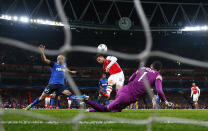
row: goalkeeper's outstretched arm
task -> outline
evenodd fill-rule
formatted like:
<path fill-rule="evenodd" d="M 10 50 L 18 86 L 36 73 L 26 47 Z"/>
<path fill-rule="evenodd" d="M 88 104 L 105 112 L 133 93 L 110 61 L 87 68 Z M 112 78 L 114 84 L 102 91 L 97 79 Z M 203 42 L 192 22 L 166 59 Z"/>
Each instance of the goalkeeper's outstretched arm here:
<path fill-rule="evenodd" d="M 169 107 L 173 107 L 175 105 L 172 103 L 167 101 L 167 100 L 162 88 L 162 80 L 160 79 L 156 79 L 155 84 L 156 90 L 158 94 L 161 99 L 165 104 L 165 105 Z"/>
<path fill-rule="evenodd" d="M 167 100 L 162 88 L 162 81 L 160 79 L 156 79 L 155 83 L 156 91 L 161 99 L 161 100 L 165 102 L 166 100 L 167 102 Z"/>

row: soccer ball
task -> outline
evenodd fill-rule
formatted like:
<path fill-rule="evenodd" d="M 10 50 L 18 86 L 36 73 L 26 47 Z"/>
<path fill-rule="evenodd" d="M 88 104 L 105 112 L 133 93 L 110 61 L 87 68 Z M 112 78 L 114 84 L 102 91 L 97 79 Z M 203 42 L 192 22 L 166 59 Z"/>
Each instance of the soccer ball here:
<path fill-rule="evenodd" d="M 97 49 L 99 53 L 103 53 L 107 52 L 107 46 L 104 44 L 100 44 L 97 48 Z"/>

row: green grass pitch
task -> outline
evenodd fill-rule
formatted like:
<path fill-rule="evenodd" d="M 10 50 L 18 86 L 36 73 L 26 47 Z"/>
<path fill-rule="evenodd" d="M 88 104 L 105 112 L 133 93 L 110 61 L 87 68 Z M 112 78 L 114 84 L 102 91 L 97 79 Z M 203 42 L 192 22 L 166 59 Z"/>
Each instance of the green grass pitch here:
<path fill-rule="evenodd" d="M 11 110 L 5 110 L 4 113 L 3 117 L 1 121 L 4 122 L 3 126 L 6 131 L 68 131 L 73 130 L 74 125 L 72 124 L 60 124 L 38 123 L 18 123 L 21 122 L 27 121 L 31 122 L 38 121 L 36 122 L 44 121 L 42 120 L 26 116 L 14 114 L 9 114 L 8 111 L 13 111 Z M 81 131 L 137 131 L 142 131 L 146 130 L 147 126 L 145 125 L 138 125 L 111 123 L 92 123 L 95 122 L 103 122 L 103 120 L 94 119 L 90 118 L 92 119 L 85 119 L 81 121 L 87 122 L 89 123 L 84 123 L 80 124 L 78 130 Z M 194 120 L 208 121 L 208 110 L 159 110 L 158 116 L 161 116 L 183 118 Z M 179 124 L 171 123 L 167 124 L 163 123 L 153 123 L 152 127 L 153 131 L 208 131 L 208 127 L 194 125 L 184 124 Z M 146 119 L 154 114 L 154 110 L 124 110 L 123 112 L 115 113 L 92 113 L 95 114 L 100 114 L 108 116 L 112 116 L 120 118 L 125 118 L 139 120 Z M 63 109 L 57 110 L 34 109 L 28 112 L 32 112 L 46 115 L 50 116 L 64 120 L 65 119 L 71 119 L 77 115 L 78 113 L 79 115 L 79 110 L 65 110 Z M 21 110 L 19 110 L 23 112 L 25 111 Z M 13 122 L 18 122 L 16 123 Z"/>

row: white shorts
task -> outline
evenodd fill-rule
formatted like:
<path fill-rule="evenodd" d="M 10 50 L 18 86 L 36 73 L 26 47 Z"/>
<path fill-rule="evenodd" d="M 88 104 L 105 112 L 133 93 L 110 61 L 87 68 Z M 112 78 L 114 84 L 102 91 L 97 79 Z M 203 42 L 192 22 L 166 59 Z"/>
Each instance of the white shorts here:
<path fill-rule="evenodd" d="M 50 98 L 46 97 L 45 100 L 45 105 L 50 105 Z"/>
<path fill-rule="evenodd" d="M 198 100 L 199 95 L 197 94 L 193 94 L 193 99 L 194 103 L 195 101 L 199 101 Z"/>
<path fill-rule="evenodd" d="M 115 84 L 116 85 L 123 86 L 125 78 L 124 75 L 123 71 L 120 72 L 109 76 L 111 77 L 108 78 L 108 81 L 113 81 L 113 86 Z"/>
<path fill-rule="evenodd" d="M 152 102 L 153 106 L 157 106 L 157 103 L 156 98 L 152 98 Z"/>
<path fill-rule="evenodd" d="M 70 100 L 68 100 L 68 104 L 69 108 L 70 108 L 72 101 Z"/>
<path fill-rule="evenodd" d="M 157 104 L 157 102 L 153 100 L 152 101 L 153 106 L 156 106 Z"/>

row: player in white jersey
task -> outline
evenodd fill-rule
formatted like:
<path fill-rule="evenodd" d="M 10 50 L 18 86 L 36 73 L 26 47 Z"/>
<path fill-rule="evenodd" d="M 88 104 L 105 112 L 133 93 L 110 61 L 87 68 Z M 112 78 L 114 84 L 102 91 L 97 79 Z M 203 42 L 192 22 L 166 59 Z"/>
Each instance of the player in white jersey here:
<path fill-rule="evenodd" d="M 198 86 L 197 87 L 195 83 L 192 83 L 191 92 L 191 97 L 190 95 L 191 99 L 193 95 L 193 101 L 195 105 L 196 110 L 198 107 L 198 99 L 200 95 L 200 90 Z"/>
<path fill-rule="evenodd" d="M 68 109 L 71 109 L 71 105 L 72 101 L 69 97 L 67 97 L 68 105 Z"/>
<path fill-rule="evenodd" d="M 46 97 L 45 100 L 45 107 L 47 110 L 50 106 L 50 104 L 51 96 L 50 95 Z"/>
<path fill-rule="evenodd" d="M 97 62 L 101 64 L 103 64 L 103 68 L 104 68 L 106 72 L 109 72 L 110 76 L 108 79 L 108 84 L 106 90 L 106 92 L 103 92 L 103 95 L 107 97 L 108 99 L 110 98 L 110 94 L 112 91 L 112 86 L 115 85 L 116 85 L 116 91 L 117 91 L 123 86 L 124 82 L 124 74 L 121 68 L 117 62 L 118 59 L 116 57 L 112 56 L 107 56 L 105 59 L 103 55 L 99 54 L 96 57 Z"/>

